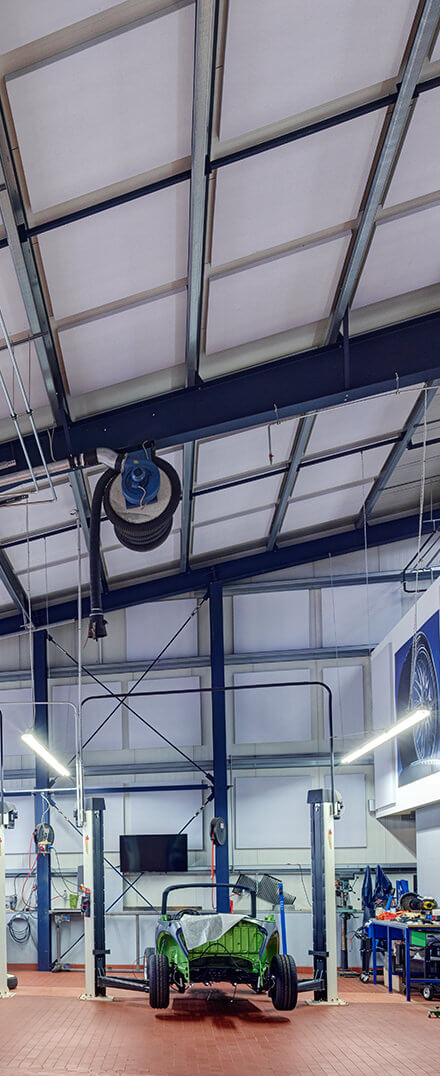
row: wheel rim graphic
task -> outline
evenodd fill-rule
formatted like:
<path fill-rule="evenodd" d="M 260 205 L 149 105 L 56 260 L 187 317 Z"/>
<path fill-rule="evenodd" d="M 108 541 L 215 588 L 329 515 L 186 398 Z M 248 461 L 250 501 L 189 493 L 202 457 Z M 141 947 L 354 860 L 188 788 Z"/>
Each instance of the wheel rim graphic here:
<path fill-rule="evenodd" d="M 415 662 L 412 695 L 413 708 L 426 707 L 431 711 L 430 716 L 414 727 L 413 732 L 414 744 L 418 759 L 422 762 L 432 758 L 438 751 L 438 717 L 439 705 L 437 676 L 430 651 L 423 643 L 418 643 Z"/>

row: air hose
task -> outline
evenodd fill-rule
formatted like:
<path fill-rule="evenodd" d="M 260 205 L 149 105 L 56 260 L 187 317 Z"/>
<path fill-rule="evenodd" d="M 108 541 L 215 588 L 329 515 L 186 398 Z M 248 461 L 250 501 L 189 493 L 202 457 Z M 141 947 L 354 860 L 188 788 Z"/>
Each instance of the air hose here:
<path fill-rule="evenodd" d="M 83 458 L 84 466 L 91 466 L 101 463 L 109 465 L 97 482 L 92 501 L 90 525 L 90 600 L 89 637 L 97 639 L 107 635 L 102 607 L 102 586 L 100 556 L 100 527 L 103 504 L 107 517 L 113 525 L 116 537 L 121 544 L 132 551 L 147 552 L 161 545 L 168 537 L 172 528 L 173 517 L 181 497 L 181 487 L 179 478 L 174 468 L 165 460 L 157 458 L 153 445 L 125 454 L 118 454 L 107 449 L 97 449 Z"/>

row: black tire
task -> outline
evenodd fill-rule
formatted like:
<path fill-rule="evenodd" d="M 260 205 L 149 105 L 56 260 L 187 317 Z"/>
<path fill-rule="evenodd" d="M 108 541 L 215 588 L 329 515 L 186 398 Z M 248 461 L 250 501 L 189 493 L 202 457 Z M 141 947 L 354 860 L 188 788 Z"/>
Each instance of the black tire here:
<path fill-rule="evenodd" d="M 362 972 L 360 976 L 360 981 L 365 984 L 369 982 L 370 981 L 370 977 L 369 973 L 363 972 Z"/>
<path fill-rule="evenodd" d="M 8 990 L 11 991 L 16 989 L 18 980 L 16 976 L 12 973 L 8 973 L 7 978 L 7 982 Z"/>
<path fill-rule="evenodd" d="M 411 689 L 411 680 L 413 657 L 413 649 L 411 645 L 400 674 L 397 697 L 397 718 L 404 717 L 408 710 L 425 705 L 431 710 L 431 716 L 398 738 L 398 749 L 402 770 L 419 762 L 423 764 L 438 757 L 439 737 L 439 688 L 435 666 L 429 642 L 423 633 L 419 632 L 417 636 L 414 664 L 414 681 Z"/>
<path fill-rule="evenodd" d="M 270 972 L 274 980 L 269 992 L 274 1008 L 281 1011 L 288 1011 L 292 1010 L 296 1007 L 298 996 L 298 984 L 296 964 L 292 956 L 288 955 L 277 955 L 272 959 Z"/>
<path fill-rule="evenodd" d="M 167 956 L 162 954 L 153 954 L 149 957 L 148 964 L 149 994 L 150 1007 L 157 1009 L 164 1009 L 168 1007 L 170 994 L 169 971 L 169 962 Z"/>
<path fill-rule="evenodd" d="M 425 985 L 422 990 L 422 992 L 424 999 L 429 1001 L 433 998 L 434 992 L 433 987 L 430 985 Z"/>

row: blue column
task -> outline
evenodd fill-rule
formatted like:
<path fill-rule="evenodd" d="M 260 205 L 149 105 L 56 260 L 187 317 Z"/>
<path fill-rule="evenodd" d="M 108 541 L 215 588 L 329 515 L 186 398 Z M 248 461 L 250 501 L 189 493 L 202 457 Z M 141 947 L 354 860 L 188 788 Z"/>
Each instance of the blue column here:
<path fill-rule="evenodd" d="M 39 855 L 37 863 L 38 941 L 38 970 L 47 971 L 51 969 L 51 926 L 49 914 L 51 889 L 50 864 L 50 852 L 46 855 Z M 48 705 L 38 705 L 48 703 L 47 641 L 45 631 L 36 631 L 33 636 L 34 687 L 35 709 L 35 735 L 44 745 L 48 747 Z M 36 789 L 49 787 L 49 772 L 43 760 L 36 756 Z M 35 796 L 35 824 L 39 824 L 44 814 L 44 820 L 49 823 L 49 813 L 46 813 L 47 804 L 37 792 Z"/>
<path fill-rule="evenodd" d="M 225 696 L 224 691 L 214 691 L 212 695 L 212 718 L 215 816 L 220 816 L 225 820 L 228 832 L 227 758 L 226 739 Z M 224 688 L 224 636 L 223 613 L 223 594 L 221 584 L 214 582 L 209 585 L 211 657 L 211 688 Z M 221 883 L 229 883 L 228 838 L 223 846 L 216 846 L 216 882 Z M 221 888 L 217 893 L 217 911 L 229 912 L 229 891 Z"/>

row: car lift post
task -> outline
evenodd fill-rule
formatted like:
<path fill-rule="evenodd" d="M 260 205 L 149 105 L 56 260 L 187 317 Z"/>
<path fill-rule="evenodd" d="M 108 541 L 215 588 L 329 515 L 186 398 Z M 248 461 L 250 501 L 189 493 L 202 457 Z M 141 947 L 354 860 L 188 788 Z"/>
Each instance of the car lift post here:
<path fill-rule="evenodd" d="M 85 802 L 85 824 L 83 832 L 84 883 L 83 906 L 85 903 L 84 926 L 85 970 L 85 991 L 81 998 L 88 1000 L 106 996 L 106 988 L 100 980 L 105 974 L 105 916 L 104 893 L 104 858 L 103 813 L 105 809 L 105 800 L 101 797 L 90 797 Z"/>
<path fill-rule="evenodd" d="M 314 980 L 320 981 L 320 985 L 314 990 L 314 1000 L 307 1003 L 313 1004 L 341 1005 L 346 1003 L 338 999 L 337 972 L 337 923 L 335 877 L 334 822 L 334 794 L 330 788 L 312 789 L 308 794 L 311 817 L 311 851 L 313 930 L 313 944 Z"/>

